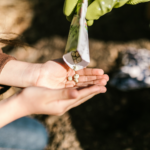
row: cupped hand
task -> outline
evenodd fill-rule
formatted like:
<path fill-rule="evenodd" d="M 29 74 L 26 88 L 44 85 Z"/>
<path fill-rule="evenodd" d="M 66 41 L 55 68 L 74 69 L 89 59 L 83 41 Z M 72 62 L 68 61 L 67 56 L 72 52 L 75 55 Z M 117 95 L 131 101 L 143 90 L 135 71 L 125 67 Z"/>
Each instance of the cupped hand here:
<path fill-rule="evenodd" d="M 63 114 L 70 109 L 79 105 L 83 103 L 95 95 L 99 93 L 104 93 L 106 92 L 106 88 L 103 86 L 93 85 L 95 86 L 92 86 L 80 89 L 74 88 L 70 88 L 53 90 L 48 88 L 36 87 L 30 87 L 26 88 L 20 92 L 17 96 L 18 101 L 17 102 L 21 108 L 22 112 L 23 115 L 38 114 L 58 115 L 62 115 Z"/>
<path fill-rule="evenodd" d="M 34 81 L 35 85 L 33 86 L 48 87 L 46 88 L 57 89 L 69 87 L 82 86 L 92 85 L 95 84 L 104 86 L 107 82 L 109 79 L 108 75 L 105 75 L 103 70 L 101 69 L 91 69 L 87 68 L 80 70 L 76 72 L 70 68 L 66 64 L 63 60 L 64 59 L 60 59 L 52 61 L 45 62 L 47 63 L 42 64 L 39 73 L 39 75 L 35 82 Z M 72 78 L 75 74 L 76 73 L 80 75 L 79 80 L 80 81 L 76 84 L 72 79 L 72 81 L 68 81 L 68 76 L 72 76 Z"/>

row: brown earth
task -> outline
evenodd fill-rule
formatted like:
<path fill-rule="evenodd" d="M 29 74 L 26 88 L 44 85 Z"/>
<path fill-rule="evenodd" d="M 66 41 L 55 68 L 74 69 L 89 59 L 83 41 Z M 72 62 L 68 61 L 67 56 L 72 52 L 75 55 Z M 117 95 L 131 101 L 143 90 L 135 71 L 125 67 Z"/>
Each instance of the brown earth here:
<path fill-rule="evenodd" d="M 150 150 L 150 93 L 149 89 L 144 89 L 126 92 L 119 91 L 111 87 L 107 86 L 108 90 L 105 94 L 100 94 L 78 107 L 71 110 L 67 113 L 60 117 L 41 115 L 33 116 L 45 124 L 50 134 L 49 144 L 47 148 L 49 150 Z M 58 0 L 53 1 L 47 0 L 21 0 L 8 0 L 10 1 L 2 0 L 0 2 L 0 9 L 2 13 L 0 13 L 0 32 L 12 32 L 23 35 L 24 41 L 28 43 L 31 47 L 21 48 L 23 47 L 4 47 L 3 50 L 7 53 L 14 56 L 19 60 L 31 62 L 40 62 L 42 63 L 48 60 L 62 57 L 65 47 L 70 23 L 66 21 L 65 17 L 62 12 L 64 0 Z M 112 71 L 117 68 L 116 60 L 119 52 L 125 50 L 129 47 L 140 48 L 146 48 L 150 50 L 150 35 L 149 22 L 147 19 L 149 15 L 149 11 L 146 11 L 147 5 L 146 3 L 134 6 L 126 5 L 119 9 L 115 9 L 95 22 L 93 26 L 89 28 L 91 62 L 89 67 L 98 67 L 102 69 L 111 76 Z M 18 89 L 12 88 L 2 96 L 5 98 L 13 94 Z M 2 38 L 7 35 L 1 34 Z"/>

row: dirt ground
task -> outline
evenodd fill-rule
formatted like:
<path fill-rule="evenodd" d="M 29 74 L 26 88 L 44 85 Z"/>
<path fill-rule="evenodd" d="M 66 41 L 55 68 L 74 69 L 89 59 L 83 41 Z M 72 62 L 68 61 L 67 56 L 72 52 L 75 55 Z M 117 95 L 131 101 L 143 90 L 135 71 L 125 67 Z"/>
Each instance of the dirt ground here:
<path fill-rule="evenodd" d="M 150 150 L 150 89 L 143 89 L 126 92 L 121 92 L 107 85 L 108 91 L 104 94 L 99 94 L 80 106 L 71 110 L 67 113 L 60 117 L 41 115 L 33 116 L 44 124 L 50 133 L 49 145 L 47 146 L 47 150 Z M 65 47 L 70 23 L 66 19 L 62 12 L 64 0 L 57 0 L 53 1 L 47 0 L 32 0 L 32 2 L 28 0 L 11 0 L 7 3 L 5 0 L 1 0 L 0 5 L 1 11 L 0 18 L 4 18 L 5 22 L 0 21 L 0 32 L 14 32 L 23 35 L 23 40 L 31 46 L 25 49 L 21 47 L 4 47 L 3 50 L 7 53 L 15 57 L 19 60 L 31 62 L 45 62 L 49 60 L 62 57 Z M 126 5 L 119 9 L 115 9 L 110 13 L 102 17 L 93 24 L 89 29 L 91 62 L 89 67 L 98 67 L 102 69 L 111 76 L 112 72 L 117 68 L 116 60 L 119 52 L 128 49 L 128 47 L 141 48 L 146 48 L 150 50 L 150 31 L 148 18 L 149 14 L 146 13 L 147 3 L 134 6 Z M 12 88 L 2 96 L 5 98 L 12 94 L 19 89 Z"/>

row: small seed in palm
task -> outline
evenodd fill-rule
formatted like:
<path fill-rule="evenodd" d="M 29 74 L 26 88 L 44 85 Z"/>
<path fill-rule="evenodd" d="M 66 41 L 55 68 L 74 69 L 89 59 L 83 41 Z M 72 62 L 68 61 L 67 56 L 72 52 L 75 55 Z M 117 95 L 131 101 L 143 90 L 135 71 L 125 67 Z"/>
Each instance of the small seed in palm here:
<path fill-rule="evenodd" d="M 77 83 L 78 83 L 78 79 L 76 78 L 73 80 Z"/>
<path fill-rule="evenodd" d="M 68 81 L 72 81 L 72 76 L 68 76 Z"/>
<path fill-rule="evenodd" d="M 79 74 L 75 74 L 74 77 L 76 79 L 80 78 L 79 77 Z"/>

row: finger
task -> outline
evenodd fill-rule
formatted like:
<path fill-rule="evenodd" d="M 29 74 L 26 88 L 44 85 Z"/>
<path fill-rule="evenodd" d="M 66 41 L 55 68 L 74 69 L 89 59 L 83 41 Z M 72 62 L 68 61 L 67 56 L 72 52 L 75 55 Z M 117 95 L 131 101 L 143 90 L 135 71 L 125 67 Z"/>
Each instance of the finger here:
<path fill-rule="evenodd" d="M 105 80 L 109 81 L 109 76 L 107 74 L 105 74 L 101 76 L 103 77 L 101 78 L 107 79 Z"/>
<path fill-rule="evenodd" d="M 102 86 L 100 90 L 97 92 L 95 92 L 85 97 L 84 97 L 80 100 L 73 104 L 72 107 L 75 107 L 83 103 L 94 96 L 100 93 L 105 93 L 107 91 L 106 87 L 104 87 Z"/>
<path fill-rule="evenodd" d="M 97 79 L 99 80 L 94 80 L 85 82 L 81 83 L 83 82 L 79 82 L 75 85 L 80 86 L 83 84 L 92 85 L 96 84 L 97 85 L 103 85 L 103 86 L 107 84 L 107 83 L 106 79 Z"/>
<path fill-rule="evenodd" d="M 99 93 L 95 93 L 93 94 L 92 94 L 78 101 L 71 105 L 67 108 L 67 111 L 70 110 L 70 109 L 78 106 L 90 99 L 97 94 Z"/>
<path fill-rule="evenodd" d="M 80 81 L 78 82 L 84 82 L 96 80 L 102 79 L 106 79 L 107 82 L 109 79 L 108 75 L 102 75 L 100 76 L 80 76 L 78 80 Z"/>
<path fill-rule="evenodd" d="M 90 99 L 94 96 L 100 93 L 105 93 L 107 89 L 105 87 L 105 90 L 104 88 L 102 92 L 98 91 L 100 92 L 96 92 L 85 97 L 71 105 L 66 109 L 68 110 L 75 107 L 76 107 Z"/>
<path fill-rule="evenodd" d="M 87 20 L 96 20 L 98 19 L 105 14 L 111 11 L 114 6 L 115 5 L 117 1 L 109 0 L 111 1 L 97 0 L 93 2 L 89 5 L 89 6 L 87 10 L 86 17 Z"/>
<path fill-rule="evenodd" d="M 97 86 L 94 85 L 94 86 L 84 88 L 78 91 L 79 93 L 78 92 L 78 97 L 75 99 L 71 99 L 67 101 L 66 100 L 62 100 L 60 101 L 61 105 L 61 107 L 65 109 L 65 111 L 79 101 L 86 97 L 92 95 L 90 94 L 100 93 L 98 92 L 103 92 L 104 91 L 103 87 Z"/>
<path fill-rule="evenodd" d="M 78 79 L 79 84 L 81 82 L 93 81 L 93 80 L 106 79 L 104 80 L 109 81 L 109 76 L 105 74 L 104 75 L 94 76 L 83 76 L 81 74 L 79 78 Z M 71 81 L 66 81 L 66 84 L 74 84 L 75 86 L 75 82 L 73 80 Z M 68 80 L 68 79 L 67 78 L 67 80 Z"/>
<path fill-rule="evenodd" d="M 65 0 L 63 11 L 66 16 L 70 16 L 74 10 L 77 4 L 78 0 Z"/>
<path fill-rule="evenodd" d="M 94 22 L 93 20 L 88 20 L 87 23 L 88 26 L 92 26 Z"/>
<path fill-rule="evenodd" d="M 76 85 L 73 87 L 80 88 L 84 88 L 90 86 L 88 84 L 84 83 Z"/>
<path fill-rule="evenodd" d="M 66 84 L 65 86 L 66 88 L 70 88 L 75 86 L 75 84 Z"/>
<path fill-rule="evenodd" d="M 58 107 L 56 108 L 60 110 L 57 111 L 57 109 L 55 113 L 54 111 L 55 114 L 60 115 L 64 114 L 68 109 L 69 108 L 73 107 L 76 103 L 77 104 L 78 101 L 80 101 L 78 105 L 87 100 L 91 97 L 88 96 L 92 96 L 90 95 L 98 93 L 101 92 L 103 92 L 101 88 L 97 86 L 93 86 L 91 87 L 85 88 L 81 90 L 77 91 L 81 93 L 78 93 L 78 97 L 76 99 L 64 100 L 60 100 L 56 103 L 54 104 Z M 48 108 L 52 106 L 49 106 L 47 105 Z M 84 98 L 86 99 L 83 99 Z M 81 101 L 82 100 L 84 101 Z"/>
<path fill-rule="evenodd" d="M 124 5 L 129 1 L 127 0 L 123 0 L 118 2 L 114 5 L 114 8 L 118 8 Z M 133 2 L 132 0 L 133 4 L 135 3 Z"/>
<path fill-rule="evenodd" d="M 88 87 L 78 91 L 79 93 L 80 99 L 81 99 L 89 95 L 99 92 L 99 93 L 103 93 L 106 92 L 106 87 L 102 86 L 94 85 L 89 87 Z"/>
<path fill-rule="evenodd" d="M 104 73 L 105 72 L 101 69 L 95 69 L 85 68 L 83 69 L 76 72 L 76 73 L 80 75 L 93 76 L 103 75 Z"/>
<path fill-rule="evenodd" d="M 92 2 L 89 6 L 87 10 L 86 17 L 87 20 L 97 20 L 101 15 L 102 17 L 101 7 L 100 9 L 98 1 L 93 1 L 95 2 Z"/>
<path fill-rule="evenodd" d="M 101 79 L 101 76 L 80 76 L 78 80 L 80 82 L 84 82 L 91 81 L 99 79 Z"/>

